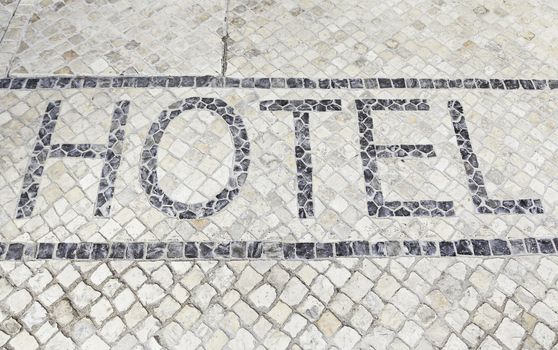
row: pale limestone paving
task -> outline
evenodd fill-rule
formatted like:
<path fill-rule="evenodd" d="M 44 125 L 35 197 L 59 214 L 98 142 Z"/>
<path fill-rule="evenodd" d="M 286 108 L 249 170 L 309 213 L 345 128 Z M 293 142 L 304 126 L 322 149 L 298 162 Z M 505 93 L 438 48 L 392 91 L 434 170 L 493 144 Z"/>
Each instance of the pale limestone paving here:
<path fill-rule="evenodd" d="M 4 241 L 21 242 L 39 240 L 43 242 L 122 242 L 177 241 L 319 242 L 444 241 L 534 238 L 545 239 L 556 237 L 554 227 L 556 189 L 552 151 L 557 141 L 551 123 L 540 123 L 543 113 L 536 107 L 554 98 L 554 90 L 459 90 L 437 89 L 420 91 L 431 107 L 415 118 L 412 111 L 374 111 L 375 140 L 379 145 L 402 144 L 432 144 L 437 157 L 378 159 L 377 177 L 381 180 L 383 195 L 387 200 L 452 200 L 455 214 L 447 217 L 385 218 L 379 220 L 369 215 L 359 141 L 358 116 L 354 102 L 363 95 L 400 95 L 411 100 L 418 92 L 410 89 L 367 91 L 344 89 L 334 91 L 344 106 L 341 110 L 315 114 L 310 130 L 312 145 L 314 218 L 293 220 L 298 217 L 294 127 L 291 116 L 260 111 L 259 101 L 288 97 L 303 97 L 309 93 L 306 89 L 274 90 L 225 89 L 213 91 L 242 118 L 250 144 L 248 176 L 235 197 L 215 215 L 192 221 L 177 220 L 161 211 L 151 203 L 140 182 L 141 157 L 149 130 L 160 114 L 179 100 L 209 94 L 200 87 L 157 90 L 125 89 L 107 91 L 91 89 L 8 91 L 1 98 L 6 107 L 3 139 L 6 146 L 2 168 L 6 184 L 3 208 Z M 210 112 L 185 111 L 165 129 L 157 155 L 160 186 L 172 198 L 191 203 L 207 201 L 220 193 L 230 180 L 235 148 L 225 121 Z M 95 221 L 94 210 L 104 160 L 51 158 L 46 161 L 33 214 L 25 220 L 15 218 L 24 176 L 48 101 L 60 100 L 60 114 L 50 144 L 106 144 L 114 107 L 118 101 L 130 100 L 121 160 L 114 185 L 110 217 Z M 541 198 L 544 214 L 480 214 L 475 210 L 447 102 L 458 94 L 463 101 L 483 101 L 495 110 L 479 120 L 484 108 L 480 102 L 462 102 L 468 114 L 467 126 L 491 198 Z M 555 251 L 553 241 L 535 242 L 522 248 L 528 254 Z M 487 241 L 447 247 L 453 251 L 488 251 Z M 260 245 L 241 246 L 223 247 L 226 255 L 244 249 L 256 255 L 267 248 Z M 367 256 L 372 250 L 361 245 L 345 249 Z M 334 94 L 328 90 L 312 90 L 312 94 L 330 98 Z M 216 250 L 217 245 L 194 250 L 195 255 Z M 385 250 L 397 255 L 403 247 L 387 245 Z M 303 246 L 290 248 L 295 254 L 305 255 Z M 511 253 L 518 254 L 511 241 L 504 244 Z M 125 245 L 114 256 L 126 256 Z M 413 251 L 420 248 L 413 244 L 404 248 Z M 90 255 L 92 247 L 84 247 L 84 255 Z M 30 127 L 19 128 L 27 119 Z M 427 252 L 431 247 L 423 245 L 420 249 Z M 36 106 L 28 107 L 29 101 L 36 101 Z M 138 254 L 146 255 L 147 245 Z M 156 255 L 159 248 L 155 245 L 152 250 Z"/>
<path fill-rule="evenodd" d="M 25 265 L 4 262 L 15 270 L 4 286 L 6 346 L 26 348 L 69 345 L 84 348 L 91 346 L 132 348 L 138 344 L 167 348 L 206 343 L 237 348 L 244 344 L 284 347 L 319 348 L 353 343 L 355 347 L 460 347 L 500 346 L 504 349 L 551 342 L 545 328 L 555 331 L 557 316 L 552 299 L 555 282 L 555 257 L 519 257 L 512 259 L 400 258 L 388 260 L 339 258 L 333 261 L 307 262 L 280 262 L 275 259 L 258 262 L 163 262 L 109 262 L 28 261 Z M 22 235 L 29 234 L 28 240 L 103 242 L 179 241 L 273 240 L 322 242 L 353 239 L 345 229 L 333 227 L 324 212 L 337 212 L 337 217 L 358 232 L 360 240 L 459 240 L 463 238 L 547 237 L 554 232 L 546 219 L 554 214 L 553 198 L 544 191 L 527 193 L 543 199 L 547 216 L 527 215 L 475 215 L 446 102 L 455 92 L 432 91 L 427 97 L 432 108 L 421 127 L 409 122 L 408 112 L 380 112 L 375 119 L 381 143 L 412 142 L 434 144 L 438 156 L 451 168 L 438 170 L 438 184 L 450 181 L 442 191 L 423 188 L 421 193 L 410 192 L 414 187 L 401 182 L 386 169 L 381 173 L 391 196 L 453 198 L 456 203 L 456 219 L 430 218 L 429 226 L 412 230 L 391 218 L 392 234 L 367 216 L 364 182 L 357 186 L 344 180 L 348 192 L 329 197 L 345 178 L 363 176 L 358 151 L 357 121 L 354 114 L 337 111 L 338 127 L 327 130 L 327 120 L 318 120 L 309 137 L 317 143 L 316 165 L 321 175 L 316 177 L 317 223 L 336 233 L 327 237 L 314 230 L 292 231 L 289 238 L 253 230 L 270 221 L 264 217 L 279 209 L 286 213 L 274 219 L 277 227 L 293 222 L 297 215 L 293 120 L 273 118 L 260 113 L 259 103 L 242 103 L 246 92 L 224 91 L 223 101 L 236 101 L 234 108 L 241 113 L 252 141 L 254 181 L 250 174 L 238 198 L 222 210 L 228 216 L 213 215 L 205 222 L 193 222 L 190 229 L 152 208 L 139 183 L 138 166 L 145 135 L 161 110 L 179 100 L 179 96 L 198 96 L 203 90 L 162 90 L 155 100 L 140 90 L 113 91 L 111 95 L 96 91 L 15 91 L 4 98 L 14 116 L 7 125 L 17 124 L 22 114 L 34 128 L 4 134 L 5 142 L 11 142 L 7 159 L 16 155 L 20 166 L 7 168 L 4 177 L 18 169 L 8 187 L 12 204 L 3 205 L 6 240 L 22 241 Z M 131 102 L 126 132 L 128 136 L 116 188 L 112 215 L 104 222 L 94 221 L 94 207 L 102 161 L 84 159 L 79 168 L 60 158 L 45 167 L 47 183 L 42 183 L 35 215 L 22 223 L 4 208 L 15 210 L 23 176 L 47 100 L 62 99 L 61 112 L 52 143 L 105 143 L 115 102 L 126 98 Z M 195 116 L 161 139 L 167 143 L 159 157 L 169 160 L 160 167 L 173 175 L 175 183 L 167 183 L 169 191 L 179 184 L 190 189 L 192 176 L 182 177 L 180 168 L 197 170 L 211 180 L 215 166 L 233 152 L 232 143 L 224 143 L 223 149 L 209 158 L 214 167 L 196 166 L 201 162 L 176 165 L 188 153 L 180 149 L 192 144 L 201 151 L 210 149 L 208 141 L 202 138 L 210 123 L 224 123 L 210 113 Z M 524 91 L 509 92 L 487 91 L 482 96 L 495 105 L 513 105 L 514 100 L 528 99 L 530 107 L 552 97 L 551 90 L 537 96 Z M 347 147 L 340 137 L 346 133 L 353 147 L 334 182 L 328 183 L 333 162 L 329 148 Z M 483 121 L 485 129 L 508 128 L 513 136 L 521 130 L 512 126 L 518 116 L 504 113 L 504 118 L 493 117 Z M 282 150 L 271 169 L 285 169 L 285 176 L 267 176 L 265 141 L 275 140 L 273 151 Z M 234 206 L 243 203 L 247 212 L 254 211 L 251 225 L 243 224 L 241 232 L 214 229 L 244 223 Z M 149 247 L 135 245 L 133 249 L 112 250 L 114 258 L 147 257 Z M 200 183 L 194 188 L 205 198 L 221 188 L 228 176 L 227 170 L 210 186 Z M 273 191 L 275 181 L 282 180 L 291 202 L 274 202 Z M 535 178 L 551 177 L 552 163 L 543 162 L 535 168 Z M 350 106 L 360 94 L 354 91 L 341 92 L 342 104 Z M 209 135 L 213 146 L 226 141 L 228 130 L 221 124 L 219 138 Z M 78 246 L 65 245 L 63 257 L 80 258 Z M 483 127 L 470 118 L 471 137 L 482 134 Z M 285 94 L 269 90 L 256 101 L 281 97 Z M 452 227 L 466 216 L 471 232 Z M 481 159 L 482 169 L 488 174 L 498 170 L 489 162 Z M 524 231 L 525 220 L 537 225 L 540 233 Z M 502 195 L 516 196 L 515 189 L 530 185 L 520 182 Z M 191 127 L 191 135 L 202 134 L 193 141 L 178 131 Z M 529 168 L 530 160 L 517 157 L 518 169 Z M 353 218 L 347 210 L 351 205 L 361 209 L 361 214 Z M 34 273 L 28 266 L 54 266 Z M 40 105 L 28 111 L 27 102 L 36 100 Z M 302 98 L 306 93 L 292 90 L 293 98 Z M 281 164 L 280 157 L 293 157 L 290 164 Z M 44 325 L 47 319 L 56 321 L 56 327 Z M 489 233 L 480 231 L 482 224 L 492 228 Z M 213 328 L 208 325 L 222 322 L 227 326 Z M 471 92 L 464 92 L 465 99 L 478 96 Z M 551 145 L 553 134 L 549 133 L 545 146 Z M 477 249 L 455 244 L 453 249 Z M 519 339 L 507 336 L 509 332 L 522 335 Z M 283 128 L 284 141 L 275 136 Z M 269 286 L 262 281 L 269 270 Z M 29 282 L 37 274 L 43 282 Z M 405 97 L 412 98 L 414 91 L 404 91 Z M 23 287 L 32 283 L 39 292 Z M 516 114 L 540 113 L 530 109 Z M 254 245 L 242 248 L 257 253 Z M 211 308 L 217 305 L 233 314 Z M 522 181 L 518 176 L 503 181 Z M 483 106 L 470 104 L 469 111 Z M 176 298 L 166 294 L 176 289 Z M 201 245 L 195 245 L 197 254 L 202 251 Z M 498 151 L 505 155 L 506 144 Z M 82 280 L 90 271 L 91 280 Z M 395 117 L 400 121 L 390 128 Z"/>
<path fill-rule="evenodd" d="M 26 28 L 22 28 L 23 39 L 13 56 L 10 73 L 20 75 L 31 75 L 52 73 L 65 75 L 78 74 L 99 74 L 103 75 L 120 74 L 179 74 L 184 72 L 210 74 L 219 73 L 221 68 L 220 62 L 222 53 L 221 38 L 224 34 L 225 3 L 221 1 L 213 1 L 201 3 L 194 1 L 183 1 L 178 3 L 174 1 L 98 1 L 94 2 L 80 1 L 73 2 L 28 0 L 35 5 L 34 9 L 28 12 L 33 14 Z M 61 51 L 55 54 L 50 51 L 54 47 Z"/>
<path fill-rule="evenodd" d="M 556 56 L 552 54 L 553 42 L 557 36 L 555 16 L 556 3 L 521 2 L 505 3 L 494 1 L 469 3 L 421 0 L 413 2 L 412 6 L 399 0 L 365 2 L 354 0 L 340 2 L 254 1 L 232 0 L 229 4 L 229 52 L 228 72 L 232 75 L 251 76 L 257 73 L 269 76 L 317 76 L 336 77 L 342 75 L 355 77 L 377 73 L 383 76 L 414 76 L 421 73 L 437 76 L 469 75 L 482 72 L 484 76 L 492 76 L 498 73 L 511 77 L 519 74 L 556 75 Z M 546 25 L 537 25 L 528 19 L 534 19 Z"/>
<path fill-rule="evenodd" d="M 558 6 L 552 2 L 355 1 L 142 1 L 6 1 L 0 2 L 0 292 L 0 349 L 555 349 L 558 345 L 558 248 L 557 115 L 558 74 L 556 56 Z M 58 101 L 56 124 L 41 128 L 48 105 Z M 142 179 L 148 179 L 158 185 L 158 197 Z M 371 201 L 389 215 L 375 216 Z M 25 199 L 35 193 L 33 210 Z"/>
<path fill-rule="evenodd" d="M 33 13 L 38 0 L 8 0 L 0 3 L 1 10 L 0 28 L 1 39 L 0 44 L 0 69 L 3 75 L 10 74 L 11 63 L 14 59 L 14 55 L 19 48 L 23 34 L 27 26 L 32 19 Z"/>
<path fill-rule="evenodd" d="M 7 0 L 9 1 L 4 1 L 0 6 L 0 21 L 1 25 L 0 27 L 1 31 L 0 32 L 1 36 L 5 36 L 5 34 L 11 19 L 14 14 L 15 11 L 17 6 L 17 1 L 13 0 Z"/>

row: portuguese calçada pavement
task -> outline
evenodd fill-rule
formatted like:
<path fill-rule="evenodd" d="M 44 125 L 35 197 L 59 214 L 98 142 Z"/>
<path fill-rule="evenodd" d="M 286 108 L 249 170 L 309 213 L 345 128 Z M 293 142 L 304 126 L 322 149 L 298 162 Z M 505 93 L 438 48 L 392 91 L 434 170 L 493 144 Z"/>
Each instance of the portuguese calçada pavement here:
<path fill-rule="evenodd" d="M 0 12 L 0 349 L 450 349 L 558 349 L 558 5 L 555 1 L 347 0 L 205 0 L 2 0 Z"/>

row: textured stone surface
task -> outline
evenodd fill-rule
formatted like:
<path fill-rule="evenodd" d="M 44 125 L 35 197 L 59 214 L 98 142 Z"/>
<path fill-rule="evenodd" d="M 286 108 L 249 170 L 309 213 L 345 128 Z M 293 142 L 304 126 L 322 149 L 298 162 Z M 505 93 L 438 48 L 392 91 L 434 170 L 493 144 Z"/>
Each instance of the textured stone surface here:
<path fill-rule="evenodd" d="M 557 309 L 555 301 L 556 274 L 550 279 L 545 269 L 558 269 L 558 258 L 537 256 L 511 259 L 451 258 L 394 258 L 390 260 L 347 259 L 315 262 L 162 262 L 60 262 L 0 263 L 3 274 L 0 305 L 4 311 L 1 326 L 1 340 L 17 349 L 60 347 L 65 348 L 104 348 L 146 346 L 158 348 L 173 348 L 188 344 L 210 344 L 218 348 L 263 344 L 272 348 L 313 347 L 365 348 L 418 347 L 465 349 L 491 345 L 504 349 L 531 347 L 551 348 L 555 343 Z M 61 281 L 64 274 L 74 274 L 77 278 L 63 286 Z M 22 282 L 19 276 L 26 272 L 34 277 Z M 61 293 L 55 295 L 50 291 L 62 287 Z M 164 270 L 170 274 L 168 279 L 161 279 Z M 106 276 L 110 274 L 100 283 L 99 276 Z M 344 275 L 352 277 L 339 280 Z"/>
<path fill-rule="evenodd" d="M 4 123 L 0 133 L 3 141 L 1 171 L 3 241 L 125 242 L 130 241 L 230 241 L 337 242 L 336 247 L 283 245 L 283 255 L 303 258 L 354 255 L 462 255 L 555 253 L 555 221 L 557 216 L 554 150 L 558 137 L 552 117 L 556 110 L 555 90 L 443 89 L 321 90 L 295 89 L 213 89 L 202 88 L 124 89 L 0 90 Z M 13 214 L 21 203 L 24 175 L 35 167 L 30 161 L 48 102 L 60 100 L 60 110 L 50 145 L 89 144 L 106 147 L 115 107 L 119 101 L 130 101 L 117 176 L 110 179 L 114 187 L 109 217 L 94 216 L 105 160 L 85 157 L 50 157 L 45 163 L 32 215 L 20 220 Z M 375 180 L 380 182 L 384 203 L 453 203 L 451 215 L 424 217 L 371 217 L 367 180 L 368 165 L 364 168 L 356 100 L 364 97 L 397 95 L 410 101 L 419 93 L 428 103 L 428 111 L 374 110 L 370 113 L 377 150 L 394 155 L 387 158 L 377 155 Z M 260 101 L 283 99 L 301 100 L 310 94 L 341 99 L 341 110 L 311 113 L 309 128 L 312 157 L 312 179 L 313 217 L 299 218 L 295 131 L 292 112 L 261 110 Z M 489 196 L 499 200 L 528 198 L 540 200 L 543 212 L 484 213 L 477 210 L 456 139 L 448 102 L 451 98 L 462 101 L 469 137 Z M 154 158 L 141 156 L 152 146 L 146 135 L 164 111 L 176 114 L 186 98 L 217 94 L 244 123 L 245 132 L 210 110 L 186 110 L 168 124 Z M 193 220 L 178 220 L 157 201 L 141 183 L 140 165 L 157 158 L 158 186 L 174 201 L 196 205 L 217 198 L 218 213 Z M 57 256 L 75 257 L 154 258 L 165 252 L 154 246 L 112 247 L 110 253 L 101 245 L 79 247 L 71 244 L 52 252 Z M 194 256 L 274 257 L 279 253 L 272 245 L 252 244 L 245 246 L 213 244 L 192 248 Z M 390 144 L 421 145 L 419 149 L 408 148 L 401 156 Z M 25 257 L 29 251 L 12 246 L 5 255 Z M 420 151 L 430 144 L 437 157 L 422 157 Z M 441 242 L 439 247 L 426 245 L 428 241 Z M 540 241 L 512 241 L 532 237 Z M 405 245 L 388 241 L 408 241 Z M 368 245 L 382 240 L 388 243 Z M 406 156 L 416 151 L 420 156 Z M 340 244 L 347 239 L 355 243 Z"/>
<path fill-rule="evenodd" d="M 558 7 L 551 1 L 328 1 L 231 0 L 227 1 L 0 1 L 0 294 L 0 349 L 253 349 L 554 349 L 558 342 L 557 169 L 558 63 L 556 57 Z"/>
<path fill-rule="evenodd" d="M 554 42 L 558 33 L 555 20 L 556 4 L 549 2 L 542 3 L 529 1 L 519 2 L 484 1 L 460 2 L 421 0 L 411 3 L 399 0 L 379 1 L 309 1 L 302 3 L 296 1 L 232 0 L 229 5 L 230 10 L 229 21 L 230 50 L 228 70 L 231 74 L 245 76 L 260 74 L 279 76 L 367 76 L 373 74 L 384 76 L 413 76 L 420 74 L 447 76 L 481 73 L 485 77 L 499 73 L 508 76 L 522 75 L 556 75 L 556 57 L 552 53 L 555 48 Z"/>
<path fill-rule="evenodd" d="M 224 30 L 225 3 L 220 1 L 211 1 L 201 4 L 195 1 L 126 1 L 40 1 L 32 0 L 35 6 L 30 11 L 32 16 L 26 28 L 22 28 L 23 38 L 13 59 L 11 73 L 16 74 L 95 74 L 100 75 L 123 74 L 174 74 L 183 72 L 213 74 L 221 72 L 220 60 L 222 55 L 221 40 Z"/>

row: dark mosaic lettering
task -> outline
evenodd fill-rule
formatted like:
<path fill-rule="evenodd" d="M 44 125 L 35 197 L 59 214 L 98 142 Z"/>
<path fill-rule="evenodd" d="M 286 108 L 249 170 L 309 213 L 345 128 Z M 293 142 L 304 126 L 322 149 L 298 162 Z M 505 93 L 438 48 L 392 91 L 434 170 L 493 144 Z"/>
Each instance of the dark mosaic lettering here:
<path fill-rule="evenodd" d="M 526 213 L 539 214 L 543 214 L 543 207 L 540 199 L 517 199 L 499 200 L 489 198 L 486 187 L 483 174 L 482 175 L 477 157 L 473 150 L 469 132 L 465 119 L 463 108 L 460 101 L 448 101 L 448 107 L 461 156 L 466 172 L 469 189 L 472 195 L 472 200 L 477 213 L 486 214 L 496 214 L 513 213 L 522 214 Z"/>
<path fill-rule="evenodd" d="M 299 218 L 304 218 L 313 217 L 314 213 L 312 189 L 312 163 L 310 139 L 309 119 L 309 115 L 308 111 L 321 112 L 341 110 L 341 100 L 315 100 L 307 99 L 305 100 L 268 100 L 260 102 L 260 110 L 265 111 L 290 111 L 293 113 L 295 134 L 295 152 L 297 172 L 297 194 L 298 212 Z"/>
<path fill-rule="evenodd" d="M 247 173 L 250 161 L 249 157 L 250 145 L 242 117 L 235 113 L 232 107 L 222 100 L 214 98 L 191 97 L 177 102 L 170 106 L 170 110 L 162 111 L 157 121 L 153 123 L 148 133 L 141 156 L 140 175 L 141 186 L 148 196 L 149 203 L 155 208 L 168 215 L 182 219 L 192 219 L 210 216 L 226 207 L 238 194 L 247 177 Z M 158 148 L 165 131 L 171 121 L 185 111 L 194 109 L 207 110 L 223 118 L 231 134 L 234 148 L 234 155 L 231 173 L 227 185 L 212 199 L 206 202 L 189 204 L 177 201 L 169 197 L 159 185 L 157 171 L 157 160 Z"/>
<path fill-rule="evenodd" d="M 141 183 L 149 198 L 151 205 L 171 216 L 182 218 L 197 218 L 212 215 L 228 205 L 237 194 L 246 179 L 249 162 L 249 143 L 242 119 L 231 107 L 220 99 L 195 97 L 176 103 L 161 114 L 158 121 L 152 125 L 142 153 Z M 0 242 L 0 260 L 24 261 L 33 259 L 92 260 L 117 259 L 139 260 L 170 259 L 329 259 L 339 257 L 387 257 L 410 256 L 447 257 L 481 257 L 537 254 L 554 255 L 558 253 L 558 237 L 546 238 L 486 239 L 460 239 L 440 242 L 418 240 L 392 241 L 291 242 L 235 241 L 225 242 L 114 242 L 110 243 L 74 242 Z M 328 79 L 247 77 L 247 78 L 207 76 L 80 77 L 17 77 L 0 79 L 0 89 L 26 90 L 45 89 L 84 89 L 204 87 L 258 89 L 288 88 L 293 89 L 431 89 L 551 90 L 558 89 L 558 80 L 526 79 L 499 79 L 467 78 L 463 79 L 371 78 Z M 157 148 L 166 128 L 173 119 L 188 109 L 204 109 L 221 116 L 229 128 L 235 149 L 233 165 L 228 183 L 216 197 L 205 203 L 186 204 L 169 199 L 157 186 Z M 120 101 L 114 110 L 107 144 L 50 144 L 60 112 L 60 100 L 48 103 L 24 179 L 15 218 L 24 218 L 32 216 L 46 159 L 68 157 L 91 159 L 104 159 L 94 215 L 108 217 L 121 155 L 129 101 Z M 397 144 L 393 145 L 375 145 L 373 135 L 373 111 L 429 111 L 427 100 L 381 99 L 356 100 L 361 141 L 361 154 L 365 175 L 369 214 L 376 216 L 454 216 L 453 202 L 428 200 L 414 201 L 385 201 L 377 174 L 377 158 L 426 158 L 437 157 L 432 145 Z M 293 113 L 295 128 L 299 214 L 300 218 L 313 216 L 312 171 L 309 124 L 309 113 L 341 110 L 341 100 L 302 100 L 261 100 L 260 111 L 288 111 Z M 483 176 L 473 149 L 462 106 L 458 101 L 449 101 L 448 106 L 475 208 L 478 213 L 494 214 L 507 213 L 543 213 L 541 199 L 498 200 L 489 198 Z"/>
<path fill-rule="evenodd" d="M 48 158 L 78 157 L 85 158 L 104 158 L 104 164 L 101 174 L 94 214 L 96 216 L 108 216 L 110 212 L 110 205 L 114 190 L 114 184 L 116 180 L 118 168 L 120 164 L 125 130 L 124 132 L 129 106 L 129 101 L 121 101 L 117 103 L 112 118 L 107 145 L 93 144 L 50 144 L 60 112 L 61 101 L 49 102 L 46 109 L 27 170 L 24 178 L 21 192 L 16 212 L 16 218 L 23 218 L 31 216 L 38 196 L 41 177 L 44 170 L 45 163 Z"/>
<path fill-rule="evenodd" d="M 355 100 L 358 116 L 361 152 L 360 153 L 363 166 L 367 197 L 368 215 L 379 217 L 402 216 L 454 216 L 453 201 L 445 201 L 424 200 L 416 201 L 385 201 L 378 175 L 378 169 L 377 158 L 388 158 L 392 157 L 403 158 L 407 157 L 420 158 L 435 157 L 433 145 L 378 145 L 374 143 L 373 124 L 373 111 L 428 111 L 429 107 L 426 100 L 416 99 L 409 100 L 399 99 L 394 100 L 386 99 L 367 99 L 363 100 Z"/>

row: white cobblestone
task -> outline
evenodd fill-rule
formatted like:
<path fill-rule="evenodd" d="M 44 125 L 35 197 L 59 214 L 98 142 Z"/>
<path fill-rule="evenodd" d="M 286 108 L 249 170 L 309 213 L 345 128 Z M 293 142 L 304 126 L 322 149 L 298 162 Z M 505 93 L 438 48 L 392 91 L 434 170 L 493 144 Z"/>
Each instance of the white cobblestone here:
<path fill-rule="evenodd" d="M 551 1 L 464 2 L 454 1 L 323 1 L 211 0 L 206 2 L 129 0 L 69 1 L 7 0 L 0 2 L 0 204 L 1 245 L 0 254 L 0 348 L 9 350 L 62 349 L 444 349 L 556 349 L 558 340 L 557 241 L 540 240 L 555 237 L 558 211 L 556 94 L 557 60 L 558 7 Z M 146 137 L 158 115 L 170 105 L 194 95 L 222 99 L 242 117 L 250 145 L 248 175 L 236 198 L 214 215 L 192 219 L 169 217 L 147 198 L 138 172 Z M 230 122 L 206 110 L 186 111 L 169 124 L 157 150 L 158 183 L 171 199 L 191 203 L 207 201 L 233 182 L 235 140 L 229 136 Z M 198 87 L 32 88 L 17 85 L 17 77 L 59 76 L 168 77 L 197 75 L 192 82 L 214 78 L 209 85 L 226 78 L 307 77 L 303 84 L 319 83 L 319 78 L 488 78 L 489 88 L 296 88 Z M 104 160 L 85 158 L 50 158 L 41 170 L 37 200 L 31 216 L 17 219 L 15 214 L 32 152 L 47 103 L 58 100 L 62 104 L 51 144 L 106 144 L 115 102 L 130 100 L 122 151 L 109 216 L 93 216 Z M 353 241 L 351 246 L 332 245 L 338 255 L 344 248 L 356 255 L 377 247 L 358 243 L 410 241 L 457 244 L 458 257 L 413 257 L 410 245 L 391 257 L 319 257 L 315 246 L 275 246 L 273 242 L 292 243 Z M 490 198 L 541 198 L 544 214 L 479 214 L 473 206 L 462 156 L 479 163 Z M 367 211 L 368 181 L 381 183 L 383 201 L 453 200 L 454 217 L 373 217 Z M 418 99 L 428 100 L 428 111 L 373 110 L 374 154 L 378 168 L 373 181 L 363 172 L 364 135 L 355 99 Z M 114 243 L 149 242 L 91 262 L 79 256 L 86 253 L 74 246 L 61 258 L 62 246 L 53 247 L 51 258 L 10 258 L 18 242 Z M 303 137 L 291 111 L 261 110 L 260 101 L 301 99 L 341 99 L 341 111 L 308 112 L 308 137 Z M 212 259 L 217 247 L 197 245 L 196 259 L 170 258 L 170 245 L 152 250 L 151 242 L 234 242 L 218 248 L 226 251 L 239 242 L 264 242 L 244 248 L 247 258 Z M 489 255 L 515 248 L 509 239 L 538 238 L 536 255 L 526 252 L 489 256 L 463 253 L 479 239 L 505 239 L 505 249 L 490 241 Z M 437 156 L 413 159 L 380 157 L 378 144 L 431 144 Z M 475 159 L 458 147 L 447 102 L 458 99 L 462 105 L 469 130 L 458 133 L 470 137 Z M 300 198 L 297 174 L 302 162 L 311 168 L 313 215 L 298 218 Z M 493 87 L 501 80 L 534 79 L 544 81 L 543 89 Z M 301 156 L 296 144 L 309 139 L 308 152 Z M 242 80 L 243 84 L 272 84 L 276 81 Z M 297 259 L 283 259 L 288 252 Z"/>

